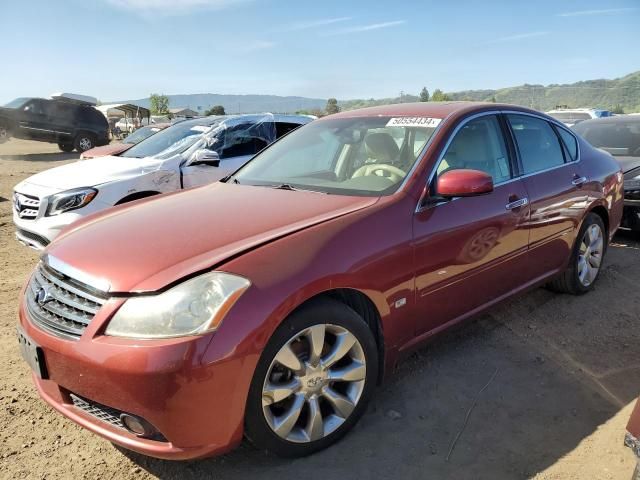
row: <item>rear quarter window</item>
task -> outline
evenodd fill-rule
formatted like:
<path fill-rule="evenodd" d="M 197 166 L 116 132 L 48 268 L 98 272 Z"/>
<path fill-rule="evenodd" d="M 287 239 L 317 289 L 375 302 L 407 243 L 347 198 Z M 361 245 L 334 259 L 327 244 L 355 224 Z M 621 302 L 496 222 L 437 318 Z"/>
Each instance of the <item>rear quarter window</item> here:
<path fill-rule="evenodd" d="M 567 161 L 576 161 L 578 156 L 578 152 L 577 141 L 573 134 L 560 127 L 556 127 L 559 134 L 565 147 L 568 156 Z"/>

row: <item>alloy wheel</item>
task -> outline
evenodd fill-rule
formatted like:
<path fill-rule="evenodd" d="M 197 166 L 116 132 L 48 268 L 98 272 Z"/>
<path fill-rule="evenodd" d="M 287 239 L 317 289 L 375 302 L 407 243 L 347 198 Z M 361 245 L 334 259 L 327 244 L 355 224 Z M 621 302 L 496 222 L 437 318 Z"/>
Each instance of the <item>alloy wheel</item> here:
<path fill-rule="evenodd" d="M 86 137 L 82 137 L 79 142 L 80 149 L 84 151 L 88 150 L 92 148 L 92 144 L 91 139 L 90 139 Z"/>
<path fill-rule="evenodd" d="M 302 330 L 288 340 L 276 354 L 268 370 L 262 391 L 262 408 L 265 419 L 272 431 L 282 439 L 296 443 L 309 443 L 324 438 L 341 426 L 352 413 L 359 401 L 365 387 L 366 363 L 364 351 L 356 337 L 344 327 L 330 324 L 318 324 Z"/>
<path fill-rule="evenodd" d="M 581 241 L 580 248 L 578 254 L 578 277 L 583 286 L 587 287 L 593 283 L 600 269 L 604 251 L 604 238 L 602 230 L 598 224 L 592 224 L 586 230 Z"/>

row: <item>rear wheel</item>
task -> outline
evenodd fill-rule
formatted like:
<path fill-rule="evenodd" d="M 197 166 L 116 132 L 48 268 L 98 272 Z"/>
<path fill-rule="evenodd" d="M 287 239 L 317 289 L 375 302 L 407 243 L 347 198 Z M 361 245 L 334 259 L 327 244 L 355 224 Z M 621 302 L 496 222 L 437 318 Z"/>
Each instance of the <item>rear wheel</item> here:
<path fill-rule="evenodd" d="M 81 153 L 95 147 L 95 138 L 92 134 L 86 133 L 79 133 L 76 137 L 74 143 L 74 148 L 80 153 Z"/>
<path fill-rule="evenodd" d="M 576 294 L 583 294 L 591 290 L 600 272 L 607 246 L 606 229 L 600 216 L 590 212 L 585 219 L 577 237 L 573 250 L 569 265 L 566 270 L 549 284 L 550 288 L 558 292 Z"/>
<path fill-rule="evenodd" d="M 73 143 L 58 143 L 59 148 L 64 152 L 71 152 L 74 150 L 74 146 Z"/>
<path fill-rule="evenodd" d="M 371 330 L 358 314 L 345 305 L 334 300 L 319 300 L 301 308 L 290 316 L 273 335 L 259 361 L 249 392 L 246 417 L 246 434 L 255 445 L 281 456 L 294 457 L 307 455 L 330 446 L 350 430 L 363 413 L 375 387 L 378 362 L 376 344 Z"/>

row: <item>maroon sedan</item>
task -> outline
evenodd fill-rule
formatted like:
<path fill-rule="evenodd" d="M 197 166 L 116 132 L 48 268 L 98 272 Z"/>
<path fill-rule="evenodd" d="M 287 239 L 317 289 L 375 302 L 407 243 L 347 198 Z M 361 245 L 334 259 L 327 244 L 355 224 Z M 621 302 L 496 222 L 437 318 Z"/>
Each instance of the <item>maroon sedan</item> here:
<path fill-rule="evenodd" d="M 130 134 L 120 143 L 116 143 L 93 148 L 84 152 L 80 155 L 80 159 L 89 159 L 93 158 L 113 155 L 117 155 L 127 150 L 143 140 L 172 125 L 171 123 L 160 123 L 149 126 L 142 127 Z"/>
<path fill-rule="evenodd" d="M 48 247 L 22 293 L 18 331 L 23 354 L 33 369 L 33 378 L 42 398 L 65 416 L 118 445 L 160 458 L 183 459 L 219 454 L 237 446 L 245 435 L 260 447 L 285 456 L 306 455 L 333 444 L 360 419 L 377 385 L 399 360 L 439 332 L 516 293 L 545 283 L 562 293 L 585 294 L 595 285 L 609 241 L 620 224 L 623 202 L 622 173 L 612 156 L 595 149 L 554 119 L 528 109 L 506 105 L 467 103 L 423 103 L 379 107 L 331 115 L 300 128 L 264 150 L 224 182 L 120 206 L 77 222 Z"/>

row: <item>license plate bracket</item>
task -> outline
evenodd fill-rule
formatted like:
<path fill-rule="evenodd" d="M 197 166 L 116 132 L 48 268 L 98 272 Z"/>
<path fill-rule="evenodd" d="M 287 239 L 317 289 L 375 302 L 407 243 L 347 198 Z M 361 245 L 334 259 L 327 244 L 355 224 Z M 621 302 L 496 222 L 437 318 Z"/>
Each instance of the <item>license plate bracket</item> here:
<path fill-rule="evenodd" d="M 21 356 L 36 374 L 40 379 L 48 379 L 48 374 L 45 361 L 44 353 L 41 347 L 36 344 L 24 331 L 21 327 L 17 326 L 17 334 Z"/>

